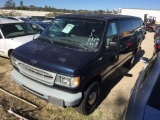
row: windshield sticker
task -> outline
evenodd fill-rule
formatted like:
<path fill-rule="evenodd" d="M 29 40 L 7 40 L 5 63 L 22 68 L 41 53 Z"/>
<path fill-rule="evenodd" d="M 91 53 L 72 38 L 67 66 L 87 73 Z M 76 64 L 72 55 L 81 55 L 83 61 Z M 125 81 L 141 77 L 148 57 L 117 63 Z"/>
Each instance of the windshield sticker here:
<path fill-rule="evenodd" d="M 73 29 L 74 25 L 72 24 L 67 24 L 63 30 L 61 31 L 67 34 Z"/>
<path fill-rule="evenodd" d="M 15 25 L 18 30 L 22 30 L 24 29 L 20 26 L 22 25 Z"/>

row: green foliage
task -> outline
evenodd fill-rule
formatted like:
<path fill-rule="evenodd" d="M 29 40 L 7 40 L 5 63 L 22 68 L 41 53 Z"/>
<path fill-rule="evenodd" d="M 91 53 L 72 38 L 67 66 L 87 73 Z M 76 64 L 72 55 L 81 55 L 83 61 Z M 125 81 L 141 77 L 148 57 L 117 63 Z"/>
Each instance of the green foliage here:
<path fill-rule="evenodd" d="M 20 3 L 20 7 L 25 7 L 23 5 L 23 1 L 21 0 Z"/>
<path fill-rule="evenodd" d="M 16 6 L 14 1 L 12 0 L 7 0 L 4 6 L 8 9 L 12 9 L 16 7 L 14 6 Z"/>
<path fill-rule="evenodd" d="M 58 15 L 67 13 L 78 14 L 99 14 L 110 13 L 108 14 L 112 13 L 117 14 L 117 11 L 116 10 L 110 11 L 107 9 L 106 11 L 102 10 L 93 10 L 95 11 L 87 10 L 77 10 L 61 9 L 57 9 L 53 7 L 45 5 L 44 7 L 39 7 L 32 5 L 28 6 L 24 6 L 23 3 L 23 2 L 24 1 L 20 0 L 20 5 L 16 7 L 15 6 L 15 2 L 12 0 L 7 0 L 4 8 L 10 9 L 14 9 L 12 8 L 19 10 L 23 10 L 38 11 L 46 11 L 51 13 L 45 15 L 48 17 L 53 17 Z"/>

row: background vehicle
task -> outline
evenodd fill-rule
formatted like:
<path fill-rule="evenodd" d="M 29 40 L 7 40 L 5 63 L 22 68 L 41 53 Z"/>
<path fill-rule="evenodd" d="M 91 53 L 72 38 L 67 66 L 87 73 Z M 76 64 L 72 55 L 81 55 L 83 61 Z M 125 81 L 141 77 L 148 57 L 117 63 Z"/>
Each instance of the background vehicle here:
<path fill-rule="evenodd" d="M 156 23 L 155 25 L 156 21 L 156 17 L 152 16 L 146 17 L 149 15 L 145 14 L 144 17 L 144 22 L 146 25 L 146 30 L 150 32 L 154 32 L 156 28 Z"/>
<path fill-rule="evenodd" d="M 45 18 L 45 16 L 31 16 L 32 20 L 37 21 L 43 21 Z"/>
<path fill-rule="evenodd" d="M 36 33 L 40 33 L 40 35 L 43 31 L 49 24 L 44 22 L 36 21 L 28 21 L 24 23 L 28 24 Z"/>
<path fill-rule="evenodd" d="M 154 41 L 155 45 L 154 43 L 154 48 L 153 55 L 154 55 L 160 51 L 160 36 L 156 36 L 158 37 L 155 37 Z"/>
<path fill-rule="evenodd" d="M 160 53 L 158 53 L 158 55 L 153 56 L 145 65 L 140 74 L 137 80 L 131 93 L 131 96 L 127 107 L 124 113 L 123 120 L 151 120 L 149 119 L 155 120 L 159 120 L 160 116 L 160 100 L 159 102 L 160 97 L 159 93 L 160 87 L 160 61 Z M 142 59 L 143 61 L 147 61 L 147 58 L 146 60 Z"/>
<path fill-rule="evenodd" d="M 6 17 L 6 18 L 14 20 L 23 21 L 30 21 L 30 19 L 23 17 Z"/>
<path fill-rule="evenodd" d="M 6 19 L 4 18 L 0 18 L 0 55 L 6 57 L 10 57 L 11 52 L 16 48 L 21 45 L 34 39 L 33 38 L 35 35 L 35 38 L 39 36 L 39 34 L 36 34 L 28 25 L 23 22 L 15 20 Z"/>
<path fill-rule="evenodd" d="M 157 27 L 155 31 L 154 38 L 155 40 L 156 37 L 160 37 L 160 27 Z"/>
<path fill-rule="evenodd" d="M 125 64 L 129 67 L 132 66 L 133 57 L 140 49 L 141 43 L 143 39 L 142 24 L 142 20 L 137 17 L 114 15 L 107 14 L 97 15 L 92 14 L 88 15 L 82 14 L 69 14 L 65 15 L 61 15 L 56 17 L 40 36 L 35 40 L 21 46 L 14 50 L 11 58 L 12 64 L 15 68 L 12 72 L 12 76 L 15 82 L 32 93 L 35 94 L 51 103 L 55 104 L 61 107 L 71 106 L 76 108 L 77 111 L 85 115 L 87 115 L 93 112 L 97 106 L 100 95 L 100 83 L 105 79 L 112 73 L 121 66 Z"/>
<path fill-rule="evenodd" d="M 42 22 L 50 23 L 53 19 L 54 20 L 55 17 L 46 17 Z"/>
<path fill-rule="evenodd" d="M 0 18 L 6 18 L 4 16 L 0 14 Z"/>

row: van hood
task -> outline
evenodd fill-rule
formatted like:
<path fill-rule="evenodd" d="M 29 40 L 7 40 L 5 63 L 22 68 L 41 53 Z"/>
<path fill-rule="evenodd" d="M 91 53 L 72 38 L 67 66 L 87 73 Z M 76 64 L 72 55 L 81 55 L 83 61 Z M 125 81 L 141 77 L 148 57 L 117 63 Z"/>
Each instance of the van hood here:
<path fill-rule="evenodd" d="M 91 59 L 91 55 L 92 57 L 94 54 L 94 52 L 90 52 L 82 50 L 77 50 L 60 46 L 53 44 L 46 43 L 35 40 L 33 40 L 15 49 L 12 54 L 15 58 L 23 62 L 38 68 L 43 69 L 48 71 L 53 72 L 71 75 L 71 74 L 73 75 L 75 67 L 76 67 L 84 60 L 86 65 Z M 82 63 L 80 67 L 83 67 L 84 63 L 82 66 Z"/>

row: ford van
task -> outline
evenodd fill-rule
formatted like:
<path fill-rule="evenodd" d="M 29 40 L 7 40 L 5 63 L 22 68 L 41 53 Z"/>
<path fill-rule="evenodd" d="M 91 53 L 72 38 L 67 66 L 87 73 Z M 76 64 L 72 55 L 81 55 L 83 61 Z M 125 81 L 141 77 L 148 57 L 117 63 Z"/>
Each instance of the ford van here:
<path fill-rule="evenodd" d="M 62 107 L 72 106 L 79 112 L 85 115 L 87 115 L 93 112 L 97 106 L 98 101 L 100 96 L 100 86 L 101 82 L 105 79 L 118 68 L 123 65 L 128 67 L 132 66 L 134 56 L 140 49 L 141 43 L 143 39 L 143 33 L 141 30 L 143 21 L 140 18 L 131 16 L 111 15 L 104 14 L 100 15 L 67 14 L 58 16 L 52 21 L 50 25 L 38 38 L 19 47 L 15 49 L 12 53 L 11 58 L 12 64 L 14 68 L 11 74 L 13 80 L 25 89 L 43 99 L 47 100 L 48 102 L 56 105 Z"/>

